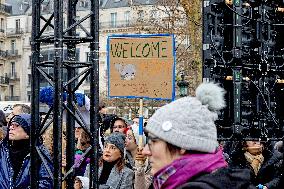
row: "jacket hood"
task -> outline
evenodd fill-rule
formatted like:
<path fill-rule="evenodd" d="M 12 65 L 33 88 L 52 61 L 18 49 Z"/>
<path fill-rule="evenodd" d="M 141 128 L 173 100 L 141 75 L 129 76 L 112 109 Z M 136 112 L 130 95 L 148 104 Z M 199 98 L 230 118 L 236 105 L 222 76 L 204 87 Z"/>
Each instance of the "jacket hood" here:
<path fill-rule="evenodd" d="M 89 189 L 89 178 L 87 177 L 77 176 L 77 178 L 79 178 L 82 184 L 83 189 Z"/>

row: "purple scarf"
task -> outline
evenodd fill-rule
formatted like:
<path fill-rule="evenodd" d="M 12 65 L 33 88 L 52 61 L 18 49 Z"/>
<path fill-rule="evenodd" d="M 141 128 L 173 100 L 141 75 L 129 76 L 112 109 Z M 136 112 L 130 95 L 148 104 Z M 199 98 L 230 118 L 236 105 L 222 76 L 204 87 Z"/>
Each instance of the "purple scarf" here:
<path fill-rule="evenodd" d="M 210 153 L 206 154 L 187 154 L 178 159 L 174 161 L 169 165 L 165 167 L 159 171 L 154 175 L 154 189 L 174 189 L 183 184 L 187 182 L 193 177 L 200 174 L 206 173 L 210 173 L 220 168 L 228 166 L 223 157 L 223 153 L 221 148 L 211 155 Z"/>

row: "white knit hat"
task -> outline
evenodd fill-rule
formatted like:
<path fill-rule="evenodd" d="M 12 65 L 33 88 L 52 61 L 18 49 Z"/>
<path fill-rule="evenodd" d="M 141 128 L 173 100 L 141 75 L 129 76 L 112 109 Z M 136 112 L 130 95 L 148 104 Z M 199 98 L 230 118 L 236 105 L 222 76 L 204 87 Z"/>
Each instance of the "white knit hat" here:
<path fill-rule="evenodd" d="M 218 118 L 217 111 L 225 107 L 225 102 L 224 98 L 225 90 L 214 83 L 203 83 L 196 89 L 196 97 L 187 97 L 181 98 L 166 105 L 157 110 L 151 118 L 150 118 L 146 127 L 146 131 L 169 143 L 184 149 L 189 150 L 212 153 L 215 151 L 218 146 L 217 137 L 217 130 L 214 122 Z"/>

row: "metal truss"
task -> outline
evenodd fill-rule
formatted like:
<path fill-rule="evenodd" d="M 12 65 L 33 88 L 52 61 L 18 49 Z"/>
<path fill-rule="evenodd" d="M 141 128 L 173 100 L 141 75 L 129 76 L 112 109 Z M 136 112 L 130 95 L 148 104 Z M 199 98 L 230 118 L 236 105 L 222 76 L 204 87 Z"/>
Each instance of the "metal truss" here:
<path fill-rule="evenodd" d="M 55 170 L 49 170 L 50 175 L 54 181 L 54 189 L 61 189 L 63 180 L 66 180 L 67 188 L 73 188 L 74 149 L 75 145 L 74 126 L 76 120 L 91 137 L 91 147 L 82 158 L 91 157 L 90 188 L 98 188 L 98 156 L 99 142 L 98 117 L 96 112 L 98 112 L 99 86 L 99 0 L 91 0 L 90 13 L 83 18 L 77 19 L 76 14 L 76 6 L 79 0 L 50 0 L 54 7 L 47 19 L 41 11 L 41 6 L 47 1 L 41 0 L 32 0 L 32 39 L 31 43 L 32 53 L 32 106 L 31 151 L 31 188 L 36 189 L 40 187 L 37 186 L 39 165 L 43 162 L 46 166 L 48 160 L 38 148 L 41 136 L 50 125 L 53 124 L 54 153 L 52 161 Z M 75 92 L 88 76 L 90 76 L 90 128 L 89 130 L 75 102 Z M 42 78 L 54 88 L 53 105 L 49 110 L 44 120 L 41 121 L 39 109 L 39 96 Z M 62 170 L 62 124 L 63 110 L 67 112 L 66 132 L 67 130 L 66 164 L 67 174 L 63 175 Z M 90 57 L 88 62 L 81 62 L 76 59 L 76 46 L 81 43 L 87 43 L 89 47 Z M 47 44 L 53 45 L 54 57 L 53 61 L 41 61 L 41 55 L 42 47 Z M 84 32 L 86 37 L 80 37 L 76 36 L 76 28 L 80 28 Z M 52 27 L 54 31 L 51 35 L 45 36 L 44 33 L 48 27 Z M 64 29 L 63 17 L 66 11 L 67 19 L 67 28 Z M 83 27 L 81 23 L 89 19 L 90 27 L 88 28 Z M 67 92 L 67 102 L 63 102 L 63 92 Z M 67 81 L 63 81 L 63 72 L 67 72 Z M 67 59 L 64 59 L 63 54 L 64 49 L 67 49 Z M 45 67 L 54 70 L 52 74 L 45 71 Z M 68 4 L 64 8 L 64 3 Z"/>

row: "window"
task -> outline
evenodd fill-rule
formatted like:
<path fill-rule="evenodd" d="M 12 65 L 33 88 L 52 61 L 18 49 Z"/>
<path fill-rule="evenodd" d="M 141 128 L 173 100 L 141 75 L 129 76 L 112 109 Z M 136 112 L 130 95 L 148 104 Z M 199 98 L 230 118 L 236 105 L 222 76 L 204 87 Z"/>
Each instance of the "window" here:
<path fill-rule="evenodd" d="M 82 0 L 79 5 L 82 7 L 83 7 L 87 8 L 88 6 L 88 2 L 84 0 Z"/>
<path fill-rule="evenodd" d="M 15 40 L 11 40 L 11 54 L 15 54 L 16 48 L 16 41 Z"/>
<path fill-rule="evenodd" d="M 31 74 L 28 74 L 28 84 L 30 87 L 32 79 Z"/>
<path fill-rule="evenodd" d="M 29 56 L 29 67 L 27 68 L 31 68 L 32 67 L 32 63 L 31 56 Z"/>
<path fill-rule="evenodd" d="M 111 27 L 116 27 L 117 23 L 117 13 L 111 13 Z"/>
<path fill-rule="evenodd" d="M 27 93 L 29 103 L 31 100 L 31 91 L 29 91 Z"/>
<path fill-rule="evenodd" d="M 144 17 L 144 13 L 143 10 L 139 10 L 138 13 L 138 21 L 142 21 Z"/>
<path fill-rule="evenodd" d="M 63 18 L 63 27 L 65 30 L 67 25 L 66 22 L 66 18 Z"/>
<path fill-rule="evenodd" d="M 15 77 L 16 73 L 15 72 L 15 62 L 11 62 L 11 77 Z"/>
<path fill-rule="evenodd" d="M 4 33 L 4 20 L 5 19 L 1 18 L 0 25 L 0 32 Z"/>
<path fill-rule="evenodd" d="M 10 85 L 10 96 L 13 97 L 14 95 L 14 85 Z"/>
<path fill-rule="evenodd" d="M 89 62 L 90 60 L 90 53 L 88 52 L 86 52 L 86 62 Z"/>
<path fill-rule="evenodd" d="M 4 42 L 2 41 L 0 41 L 0 50 L 3 50 L 4 48 Z"/>
<path fill-rule="evenodd" d="M 155 10 L 151 10 L 150 13 L 150 19 L 156 19 L 157 17 L 157 11 Z"/>
<path fill-rule="evenodd" d="M 124 17 L 126 26 L 129 26 L 130 24 L 130 11 L 127 11 L 124 13 Z"/>
<path fill-rule="evenodd" d="M 49 61 L 53 61 L 54 59 L 54 51 L 50 50 L 52 51 L 48 51 L 48 59 Z"/>
<path fill-rule="evenodd" d="M 16 19 L 16 33 L 20 33 L 21 28 L 20 30 L 21 27 L 20 24 L 20 19 Z"/>

